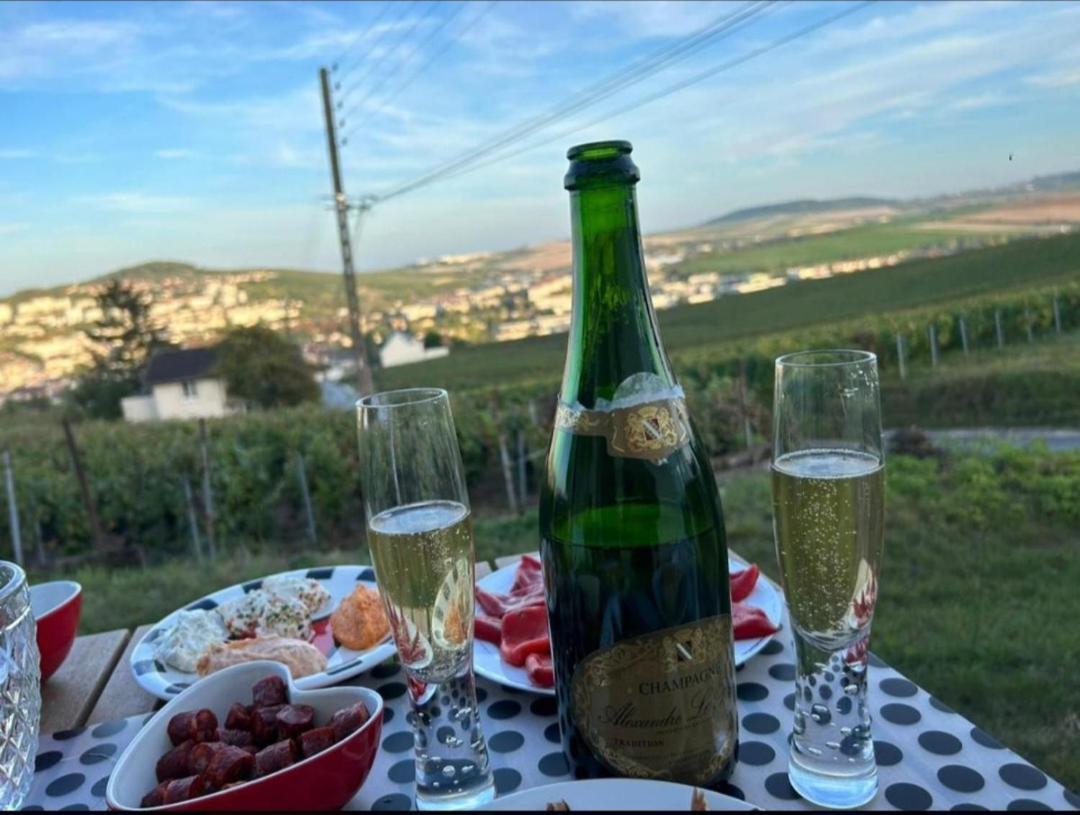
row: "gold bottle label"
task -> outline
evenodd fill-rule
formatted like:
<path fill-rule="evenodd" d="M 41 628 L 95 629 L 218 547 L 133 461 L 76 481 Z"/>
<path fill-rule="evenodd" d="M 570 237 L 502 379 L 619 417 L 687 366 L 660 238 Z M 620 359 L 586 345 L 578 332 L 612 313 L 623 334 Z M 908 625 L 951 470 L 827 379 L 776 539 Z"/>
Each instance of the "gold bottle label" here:
<path fill-rule="evenodd" d="M 571 712 L 588 747 L 617 774 L 701 785 L 711 782 L 731 760 L 737 738 L 731 620 L 729 615 L 722 615 L 624 640 L 610 648 L 593 652 L 578 664 L 571 683 Z"/>
<path fill-rule="evenodd" d="M 560 403 L 556 413 L 555 428 L 581 435 L 602 436 L 607 439 L 607 451 L 610 456 L 661 461 L 686 443 L 689 437 L 689 422 L 685 402 L 681 397 L 652 401 L 627 407 L 607 410 L 591 410 Z"/>

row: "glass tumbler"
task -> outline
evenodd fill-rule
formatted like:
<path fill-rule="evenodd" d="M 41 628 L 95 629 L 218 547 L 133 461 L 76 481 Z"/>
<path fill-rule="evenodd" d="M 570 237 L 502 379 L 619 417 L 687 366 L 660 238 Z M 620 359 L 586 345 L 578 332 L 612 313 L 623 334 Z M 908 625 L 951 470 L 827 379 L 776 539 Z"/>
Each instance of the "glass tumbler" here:
<path fill-rule="evenodd" d="M 870 631 L 878 590 L 884 538 L 884 468 L 878 375 L 875 355 L 865 351 L 831 350 L 789 354 L 776 360 L 772 481 L 775 542 L 797 656 L 793 730 L 790 738 L 789 779 L 795 790 L 812 803 L 833 808 L 857 808 L 875 797 L 878 782 L 867 696 L 867 677 Z"/>
<path fill-rule="evenodd" d="M 488 752 L 480 724 L 473 669 L 475 555 L 472 522 L 461 459 L 447 392 L 439 389 L 410 389 L 371 395 L 357 402 L 361 464 L 361 479 L 370 548 L 379 589 L 406 676 L 412 709 L 408 717 L 413 729 L 416 767 L 416 805 L 421 810 L 471 809 L 494 798 L 495 792 Z"/>
<path fill-rule="evenodd" d="M 31 609 L 26 575 L 20 567 L 10 562 L 0 561 L 0 809 L 13 810 L 21 807 L 29 791 L 33 777 L 41 706 L 39 656 L 36 640 L 36 628 Z"/>

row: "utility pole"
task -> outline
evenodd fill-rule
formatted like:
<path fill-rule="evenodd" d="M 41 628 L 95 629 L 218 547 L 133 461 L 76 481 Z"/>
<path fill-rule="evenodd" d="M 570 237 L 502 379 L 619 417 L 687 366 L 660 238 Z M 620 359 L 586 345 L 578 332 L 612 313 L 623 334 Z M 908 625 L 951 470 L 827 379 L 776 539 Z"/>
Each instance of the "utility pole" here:
<path fill-rule="evenodd" d="M 360 307 L 357 293 L 351 241 L 348 224 L 349 203 L 344 191 L 339 162 L 336 130 L 328 69 L 324 67 L 319 71 L 329 155 L 334 193 L 334 201 L 341 248 L 346 299 L 349 315 L 350 331 L 357 372 L 357 385 L 360 395 L 369 395 L 373 389 L 371 372 L 366 359 L 366 348 L 360 329 Z"/>

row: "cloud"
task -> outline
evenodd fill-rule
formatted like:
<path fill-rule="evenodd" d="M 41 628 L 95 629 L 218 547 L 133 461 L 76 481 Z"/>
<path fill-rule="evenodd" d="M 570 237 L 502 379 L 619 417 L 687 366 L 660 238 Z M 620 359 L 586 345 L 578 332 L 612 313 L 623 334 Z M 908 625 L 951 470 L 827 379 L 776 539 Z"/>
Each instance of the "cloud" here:
<path fill-rule="evenodd" d="M 184 160 L 198 157 L 200 154 L 193 150 L 185 148 L 166 148 L 157 150 L 154 153 L 155 157 L 168 160 Z"/>
<path fill-rule="evenodd" d="M 37 151 L 26 148 L 0 148 L 0 160 L 18 160 L 36 158 L 38 155 Z"/>
<path fill-rule="evenodd" d="M 74 196 L 71 201 L 76 204 L 84 205 L 111 212 L 142 215 L 151 214 L 170 214 L 195 211 L 199 208 L 202 202 L 197 198 L 185 196 L 175 196 L 151 194 L 138 191 L 118 191 L 102 194 Z"/>
<path fill-rule="evenodd" d="M 712 3 L 690 2 L 672 2 L 668 0 L 655 0 L 613 3 L 606 0 L 589 0 L 571 6 L 571 16 L 584 23 L 596 23 L 598 19 L 621 28 L 623 34 L 638 37 L 674 37 L 691 33 L 717 17 L 718 9 L 722 9 L 726 15 L 737 8 L 732 4 L 717 5 Z"/>
<path fill-rule="evenodd" d="M 1028 78 L 1028 82 L 1033 85 L 1041 87 L 1053 88 L 1057 88 L 1080 84 L 1080 67 L 1074 68 L 1066 68 L 1058 71 L 1034 75 Z"/>
<path fill-rule="evenodd" d="M 1015 102 L 1016 98 L 1012 96 L 992 91 L 988 91 L 958 98 L 948 105 L 948 110 L 955 111 L 966 111 L 979 110 L 992 107 L 997 107 Z"/>
<path fill-rule="evenodd" d="M 137 40 L 141 32 L 139 25 L 126 21 L 54 20 L 46 22 L 36 22 L 21 26 L 5 26 L 0 32 L 0 81 L 38 78 L 62 75 L 72 69 L 79 71 L 115 66 L 127 48 Z"/>

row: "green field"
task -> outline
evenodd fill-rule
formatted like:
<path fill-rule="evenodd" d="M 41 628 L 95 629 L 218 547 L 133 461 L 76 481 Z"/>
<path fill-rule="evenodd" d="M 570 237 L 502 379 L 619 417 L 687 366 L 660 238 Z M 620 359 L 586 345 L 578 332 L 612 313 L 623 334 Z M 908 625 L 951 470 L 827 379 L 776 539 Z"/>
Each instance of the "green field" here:
<path fill-rule="evenodd" d="M 987 458 L 958 454 L 920 460 L 896 454 L 889 459 L 887 479 L 887 537 L 880 603 L 874 625 L 874 652 L 948 704 L 1072 788 L 1080 787 L 1080 699 L 1074 691 L 1080 659 L 1073 622 L 1080 614 L 1080 559 L 1075 556 L 1080 536 L 1080 454 L 1049 454 L 1036 451 L 1005 450 Z M 179 561 L 144 570 L 85 568 L 62 576 L 84 583 L 84 633 L 150 622 L 213 589 L 283 569 L 369 561 L 362 545 L 349 550 L 314 551 L 296 543 L 272 550 L 234 547 L 229 556 L 206 568 Z M 769 484 L 766 472 L 720 478 L 730 545 L 775 577 Z M 520 518 L 478 516 L 476 539 L 478 559 L 537 549 L 535 510 Z"/>
<path fill-rule="evenodd" d="M 937 248 L 957 248 L 977 242 L 984 244 L 1005 239 L 1016 233 L 1004 227 L 999 231 L 976 234 L 949 228 L 946 223 L 925 228 L 917 220 L 903 219 L 886 223 L 865 225 L 822 234 L 770 241 L 763 245 L 746 247 L 730 252 L 717 252 L 690 259 L 673 267 L 679 276 L 705 272 L 724 274 L 763 272 L 782 272 L 791 267 L 813 265 L 835 261 L 884 256 L 903 251 Z"/>

